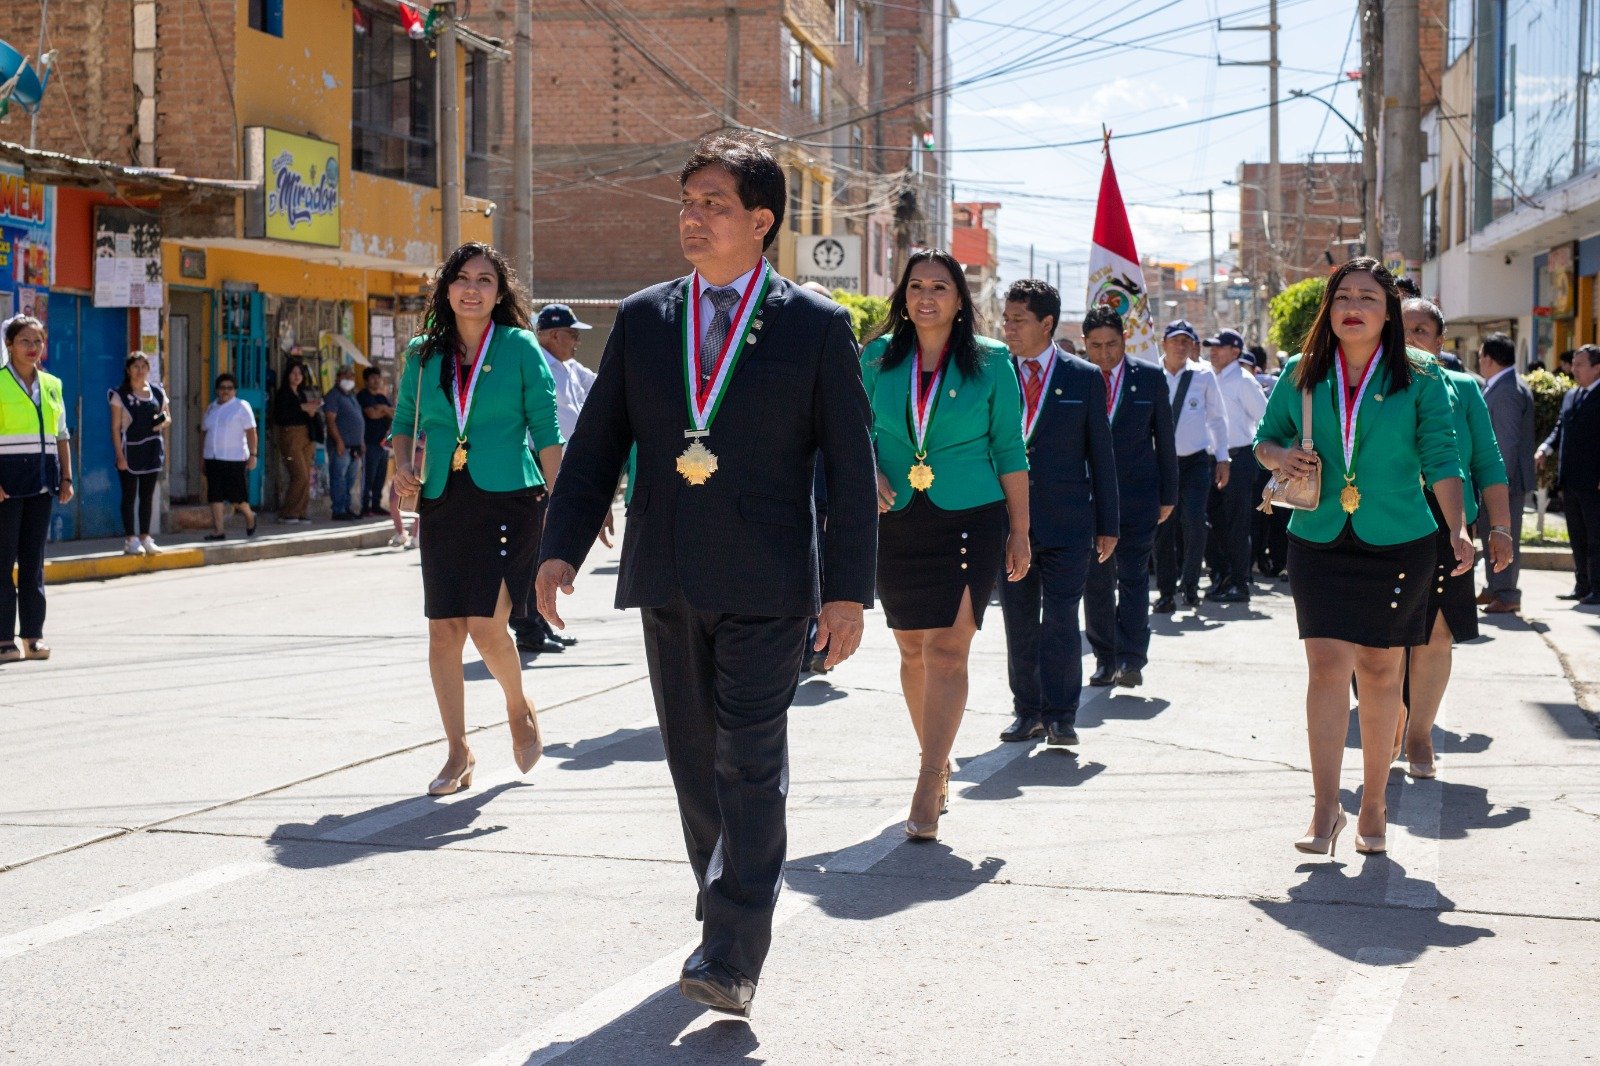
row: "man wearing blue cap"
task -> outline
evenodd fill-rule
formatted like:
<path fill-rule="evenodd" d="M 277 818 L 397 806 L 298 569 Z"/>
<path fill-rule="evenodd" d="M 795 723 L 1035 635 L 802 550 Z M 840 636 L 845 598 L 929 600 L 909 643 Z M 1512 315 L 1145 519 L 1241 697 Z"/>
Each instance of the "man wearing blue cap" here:
<path fill-rule="evenodd" d="M 1250 583 L 1252 516 L 1257 468 L 1252 449 L 1256 429 L 1266 409 L 1266 396 L 1257 381 L 1239 360 L 1245 347 L 1244 337 L 1234 329 L 1223 329 L 1204 343 L 1227 412 L 1229 453 L 1233 467 L 1230 481 L 1216 490 L 1213 527 L 1221 568 L 1216 582 L 1206 599 L 1220 603 L 1249 603 Z"/>
<path fill-rule="evenodd" d="M 1177 509 L 1157 530 L 1155 556 L 1158 596 L 1154 613 L 1172 613 L 1176 608 L 1176 597 L 1180 584 L 1186 607 L 1199 606 L 1198 580 L 1207 542 L 1207 503 L 1212 485 L 1221 488 L 1228 484 L 1231 470 L 1226 409 L 1211 369 L 1196 360 L 1200 343 L 1199 334 L 1189 322 L 1179 319 L 1166 326 L 1162 343 L 1163 364 L 1173 416 L 1179 480 Z"/>

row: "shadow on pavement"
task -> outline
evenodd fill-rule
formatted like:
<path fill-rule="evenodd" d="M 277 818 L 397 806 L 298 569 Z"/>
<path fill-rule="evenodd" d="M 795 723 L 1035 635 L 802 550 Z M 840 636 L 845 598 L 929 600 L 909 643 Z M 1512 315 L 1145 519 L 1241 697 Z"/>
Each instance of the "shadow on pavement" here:
<path fill-rule="evenodd" d="M 377 845 L 389 850 L 426 851 L 473 840 L 505 830 L 501 825 L 472 827 L 486 805 L 511 788 L 528 787 L 522 782 L 507 782 L 457 802 L 439 802 L 427 797 L 412 797 L 349 815 L 327 815 L 312 823 L 283 823 L 274 830 L 267 842 L 278 865 L 294 869 L 313 869 L 331 867 L 362 859 L 371 854 L 367 849 L 348 844 Z M 369 835 L 340 839 L 339 832 L 352 830 L 363 819 L 376 818 L 404 807 L 415 807 L 418 812 L 387 829 L 376 829 Z M 429 813 L 428 804 L 438 807 Z"/>
<path fill-rule="evenodd" d="M 1251 905 L 1287 929 L 1300 934 L 1324 949 L 1354 962 L 1359 952 L 1376 947 L 1391 949 L 1382 957 L 1385 965 L 1405 965 L 1432 948 L 1459 948 L 1495 934 L 1491 929 L 1441 922 L 1441 914 L 1455 909 L 1453 902 L 1437 892 L 1432 882 L 1406 877 L 1402 865 L 1385 855 L 1357 856 L 1353 859 L 1302 863 L 1297 869 L 1307 875 L 1305 881 L 1289 890 L 1289 902 L 1256 900 Z M 1399 898 L 1436 898 L 1436 904 L 1429 908 L 1385 903 L 1387 896 Z M 1370 952 L 1362 956 L 1364 961 L 1373 959 Z M 1354 877 L 1349 872 L 1352 866 L 1358 867 Z"/>
<path fill-rule="evenodd" d="M 817 677 L 813 677 L 800 685 L 792 702 L 793 707 L 810 707 L 819 706 L 847 697 L 849 692 L 835 686 L 830 682 Z"/>
<path fill-rule="evenodd" d="M 1104 771 L 1107 766 L 1096 762 L 1081 763 L 1076 752 L 1065 749 L 1049 749 L 1041 746 L 1038 750 L 1009 764 L 1002 772 L 992 775 L 981 783 L 963 788 L 958 781 L 952 781 L 952 792 L 963 800 L 1000 800 L 1020 797 L 1024 789 L 1055 787 L 1078 787 Z"/>
<path fill-rule="evenodd" d="M 815 906 L 831 917 L 842 920 L 869 921 L 905 911 L 923 904 L 953 901 L 996 879 L 1006 864 L 1004 859 L 989 856 L 976 863 L 956 854 L 948 844 L 935 842 L 905 842 L 871 866 L 868 874 L 826 872 L 846 853 L 826 853 L 793 859 L 787 874 L 787 888 L 812 898 Z M 904 835 L 899 823 L 885 829 L 886 834 Z"/>
<path fill-rule="evenodd" d="M 1563 731 L 1570 739 L 1592 740 L 1600 738 L 1600 718 L 1589 714 L 1576 704 L 1569 702 L 1557 703 L 1537 702 L 1532 704 L 1545 712 Z"/>
<path fill-rule="evenodd" d="M 1488 750 L 1493 741 L 1491 736 L 1479 733 L 1459 734 L 1440 728 L 1436 725 L 1433 731 L 1434 746 L 1436 754 L 1480 754 Z"/>
<path fill-rule="evenodd" d="M 625 1014 L 591 1034 L 565 1052 L 548 1057 L 555 1046 L 534 1049 L 524 1062 L 558 1063 L 562 1066 L 614 1066 L 619 1063 L 682 1064 L 756 1064 L 768 1061 L 754 1056 L 761 1042 L 749 1021 L 718 1016 L 678 996 L 675 984 L 657 992 Z M 691 1032 L 683 1031 L 705 1015 L 719 1019 Z M 754 1006 L 756 1019 L 761 1017 L 761 997 L 759 991 Z"/>
<path fill-rule="evenodd" d="M 1425 782 L 1408 782 L 1403 787 L 1400 804 L 1389 806 L 1390 823 L 1404 826 L 1414 835 L 1436 839 L 1464 839 L 1472 831 L 1506 828 L 1530 820 L 1531 812 L 1527 807 L 1506 807 L 1497 812 L 1488 800 L 1486 788 L 1445 781 Z M 1414 824 L 1420 804 L 1412 797 L 1420 795 L 1419 789 L 1438 787 L 1441 791 L 1438 826 L 1431 824 L 1431 811 L 1423 806 L 1422 824 Z"/>
<path fill-rule="evenodd" d="M 607 735 L 570 744 L 562 743 L 548 746 L 544 750 L 546 756 L 561 759 L 560 770 L 579 771 L 600 769 L 624 762 L 651 762 L 665 760 L 665 752 L 658 727 L 618 729 Z"/>
<path fill-rule="evenodd" d="M 1206 632 L 1222 628 L 1224 623 L 1220 620 L 1206 618 L 1192 612 L 1192 609 L 1184 608 L 1188 612 L 1181 619 L 1176 615 L 1150 615 L 1150 625 L 1153 633 L 1166 636 L 1182 636 L 1188 633 Z"/>
<path fill-rule="evenodd" d="M 1078 715 L 1076 723 L 1079 728 L 1102 725 L 1108 720 L 1146 721 L 1154 718 L 1171 706 L 1170 701 L 1156 697 L 1148 697 L 1129 694 L 1126 689 L 1112 689 L 1105 698 L 1095 700 L 1082 708 Z"/>

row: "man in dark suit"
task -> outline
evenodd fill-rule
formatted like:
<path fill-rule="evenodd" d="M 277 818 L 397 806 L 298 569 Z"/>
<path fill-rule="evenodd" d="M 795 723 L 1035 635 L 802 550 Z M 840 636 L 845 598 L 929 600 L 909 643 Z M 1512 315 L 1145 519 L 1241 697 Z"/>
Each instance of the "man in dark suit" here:
<path fill-rule="evenodd" d="M 769 146 L 751 135 L 714 134 L 701 141 L 681 172 L 680 241 L 694 274 L 641 291 L 623 301 L 550 500 L 536 584 L 539 610 L 560 628 L 556 591 L 568 592 L 609 508 L 619 472 L 637 443 L 636 483 L 628 511 L 616 605 L 642 608 L 647 659 L 660 726 L 697 884 L 702 943 L 685 963 L 678 988 L 686 998 L 716 1010 L 747 1016 L 768 947 L 786 850 L 787 712 L 797 687 L 809 618 L 820 619 L 814 648 L 828 647 L 830 669 L 856 651 L 874 588 L 877 506 L 870 419 L 848 312 L 773 274 L 762 256 L 777 234 L 787 201 L 784 175 Z M 829 525 L 821 596 L 812 487 L 819 452 L 829 494 Z"/>
<path fill-rule="evenodd" d="M 1513 554 L 1511 565 L 1497 573 L 1486 555 L 1485 560 L 1487 602 L 1484 613 L 1519 613 L 1521 597 L 1518 581 L 1520 566 L 1520 536 L 1526 495 L 1537 487 L 1534 456 L 1535 442 L 1535 407 L 1531 391 L 1514 370 L 1516 349 L 1512 340 L 1505 333 L 1492 333 L 1484 338 L 1479 349 L 1479 368 L 1485 378 L 1483 391 L 1497 443 L 1506 468 L 1510 501 L 1510 523 Z"/>
<path fill-rule="evenodd" d="M 1120 532 L 1113 558 L 1091 565 L 1085 596 L 1086 632 L 1098 664 L 1089 681 L 1090 685 L 1140 686 L 1150 639 L 1149 616 L 1150 560 L 1157 526 L 1172 513 L 1178 497 L 1178 474 L 1172 413 L 1163 372 L 1156 366 L 1126 359 L 1123 318 L 1109 307 L 1097 306 L 1089 310 L 1083 322 L 1086 355 L 1103 375 L 1118 476 Z"/>
<path fill-rule="evenodd" d="M 1020 581 L 1000 583 L 1015 720 L 1000 734 L 1001 741 L 1022 741 L 1044 735 L 1049 745 L 1076 746 L 1075 723 L 1083 681 L 1079 612 L 1092 558 L 1104 563 L 1115 551 L 1119 529 L 1116 466 L 1105 408 L 1105 385 L 1101 374 L 1086 361 L 1060 352 L 1051 340 L 1059 321 L 1060 299 L 1056 289 L 1039 279 L 1014 282 L 1007 294 L 1003 323 L 1004 338 L 1016 363 L 1023 394 L 1023 429 L 1029 457 L 1030 536 L 1034 564 Z"/>
<path fill-rule="evenodd" d="M 1586 344 L 1573 352 L 1572 370 L 1576 385 L 1564 395 L 1558 422 L 1536 453 L 1536 464 L 1542 467 L 1552 454 L 1557 457 L 1557 484 L 1562 491 L 1575 569 L 1575 589 L 1560 598 L 1575 600 L 1586 606 L 1600 606 L 1600 398 L 1594 396 L 1600 376 L 1600 347 Z"/>

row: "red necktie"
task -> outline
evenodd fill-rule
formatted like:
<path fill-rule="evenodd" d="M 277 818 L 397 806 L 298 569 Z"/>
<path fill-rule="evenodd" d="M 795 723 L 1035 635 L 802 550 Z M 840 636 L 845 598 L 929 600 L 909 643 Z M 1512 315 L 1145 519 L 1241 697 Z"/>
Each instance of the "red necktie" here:
<path fill-rule="evenodd" d="M 1041 397 L 1043 384 L 1042 375 L 1038 361 L 1029 361 L 1026 365 L 1026 380 L 1024 385 L 1027 410 L 1030 413 L 1037 409 Z"/>

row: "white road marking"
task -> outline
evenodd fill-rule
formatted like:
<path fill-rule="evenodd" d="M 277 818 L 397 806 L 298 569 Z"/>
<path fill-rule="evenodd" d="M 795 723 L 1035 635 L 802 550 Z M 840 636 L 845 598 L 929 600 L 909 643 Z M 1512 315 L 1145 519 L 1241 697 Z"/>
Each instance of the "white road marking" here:
<path fill-rule="evenodd" d="M 11 958 L 38 947 L 70 938 L 269 869 L 273 864 L 262 862 L 247 862 L 216 867 L 177 881 L 143 890 L 50 923 L 0 938 L 0 960 Z"/>
<path fill-rule="evenodd" d="M 1436 885 L 1439 869 L 1443 787 L 1436 778 L 1407 782 L 1401 789 L 1401 804 L 1405 812 L 1406 826 L 1397 825 L 1391 818 L 1390 833 L 1401 838 L 1401 847 L 1395 850 L 1389 872 L 1385 901 L 1392 905 L 1418 909 L 1433 909 L 1439 905 L 1439 897 Z"/>
<path fill-rule="evenodd" d="M 1387 947 L 1367 947 L 1359 950 L 1353 964 L 1316 1029 L 1301 1062 L 1301 1066 L 1359 1066 L 1373 1061 L 1393 1017 L 1399 996 L 1412 968 L 1415 953 Z"/>

